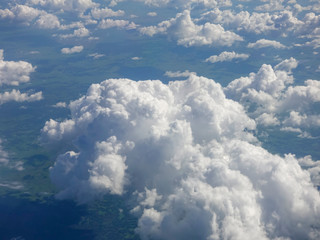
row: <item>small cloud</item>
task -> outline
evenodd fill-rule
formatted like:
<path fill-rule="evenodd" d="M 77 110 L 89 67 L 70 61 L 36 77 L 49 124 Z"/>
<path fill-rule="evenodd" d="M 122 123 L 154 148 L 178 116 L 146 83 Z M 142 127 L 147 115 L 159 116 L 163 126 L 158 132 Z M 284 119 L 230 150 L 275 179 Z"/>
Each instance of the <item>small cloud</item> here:
<path fill-rule="evenodd" d="M 93 53 L 94 54 L 89 54 L 88 56 L 93 58 L 96 59 L 100 58 L 105 56 L 105 54 Z"/>
<path fill-rule="evenodd" d="M 53 106 L 53 107 L 60 108 L 66 108 L 67 106 L 68 105 L 64 102 L 59 102 L 54 105 Z"/>
<path fill-rule="evenodd" d="M 140 57 L 132 57 L 131 59 L 135 61 L 143 59 Z"/>
<path fill-rule="evenodd" d="M 78 38 L 86 37 L 90 35 L 90 31 L 86 28 L 85 27 L 81 27 L 81 28 L 76 29 L 72 32 L 74 33 L 68 34 L 64 34 L 58 35 L 61 37 L 59 38 L 65 39 L 75 37 L 80 37 Z"/>
<path fill-rule="evenodd" d="M 99 37 L 89 37 L 88 40 L 99 40 Z"/>
<path fill-rule="evenodd" d="M 0 187 L 3 187 L 15 190 L 19 190 L 23 188 L 23 185 L 21 183 L 17 182 L 3 182 L 1 183 L 0 181 Z"/>
<path fill-rule="evenodd" d="M 147 15 L 153 17 L 157 16 L 157 13 L 155 12 L 148 12 Z"/>
<path fill-rule="evenodd" d="M 5 85 L 17 86 L 21 83 L 29 82 L 30 80 L 30 74 L 35 71 L 36 67 L 32 66 L 33 65 L 28 62 L 22 61 L 8 61 L 4 60 L 4 53 L 3 49 L 0 49 L 0 86 Z"/>
<path fill-rule="evenodd" d="M 40 54 L 40 52 L 38 51 L 31 51 L 28 53 L 33 54 Z"/>
<path fill-rule="evenodd" d="M 18 90 L 14 89 L 10 92 L 5 92 L 0 94 L 0 105 L 4 104 L 4 103 L 12 101 L 21 102 L 25 102 L 25 101 L 29 102 L 38 101 L 43 99 L 42 93 L 41 91 L 33 94 L 23 93 L 22 93 Z"/>
<path fill-rule="evenodd" d="M 166 71 L 164 75 L 171 78 L 184 77 L 189 77 L 191 75 L 196 75 L 196 72 L 191 72 L 188 70 L 187 70 L 183 72 L 179 71 L 174 72 L 170 71 Z"/>
<path fill-rule="evenodd" d="M 258 49 L 262 48 L 271 47 L 278 49 L 282 49 L 287 48 L 287 47 L 279 42 L 273 40 L 261 39 L 254 43 L 250 43 L 246 46 L 249 48 L 253 48 Z"/>
<path fill-rule="evenodd" d="M 83 49 L 85 47 L 81 46 L 75 46 L 71 48 L 63 48 L 61 49 L 61 53 L 66 54 L 80 53 Z"/>
<path fill-rule="evenodd" d="M 288 132 L 301 133 L 302 133 L 302 130 L 300 128 L 288 127 L 283 127 L 279 129 L 281 130 L 280 131 Z"/>
<path fill-rule="evenodd" d="M 246 54 L 240 54 L 233 52 L 229 52 L 225 51 L 218 55 L 215 55 L 211 56 L 205 60 L 205 62 L 209 62 L 213 63 L 220 62 L 231 61 L 235 59 L 239 59 L 244 60 L 248 59 L 250 55 Z"/>
<path fill-rule="evenodd" d="M 2 140 L 0 138 L 0 164 L 7 164 L 9 161 L 8 157 L 8 153 L 4 150 L 1 144 L 2 144 Z"/>
<path fill-rule="evenodd" d="M 118 20 L 108 19 L 105 19 L 101 20 L 98 26 L 98 28 L 102 29 L 106 29 L 115 27 L 117 28 L 124 29 L 124 28 L 128 30 L 132 29 L 136 29 L 137 27 L 137 26 L 134 22 L 130 22 L 126 20 Z"/>

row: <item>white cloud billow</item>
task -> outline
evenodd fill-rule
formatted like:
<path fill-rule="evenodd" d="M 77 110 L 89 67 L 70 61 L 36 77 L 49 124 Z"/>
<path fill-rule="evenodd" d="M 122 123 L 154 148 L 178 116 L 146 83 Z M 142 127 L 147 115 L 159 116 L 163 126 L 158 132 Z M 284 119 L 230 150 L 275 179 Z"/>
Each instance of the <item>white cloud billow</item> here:
<path fill-rule="evenodd" d="M 143 239 L 319 239 L 320 196 L 310 178 L 309 172 L 301 169 L 299 162 L 292 154 L 282 157 L 270 154 L 264 149 L 256 145 L 256 140 L 249 131 L 255 129 L 255 122 L 247 116 L 243 107 L 238 103 L 225 97 L 222 87 L 212 80 L 191 74 L 187 80 L 170 82 L 166 85 L 159 81 L 134 81 L 127 79 L 110 79 L 98 84 L 91 85 L 86 95 L 70 103 L 71 118 L 61 122 L 51 120 L 47 122 L 42 130 L 42 141 L 48 144 L 71 142 L 75 144 L 78 152 L 70 151 L 60 155 L 50 170 L 52 180 L 59 189 L 58 198 L 73 198 L 83 203 L 106 193 L 119 194 L 130 193 L 136 204 L 132 211 L 139 218 L 137 231 Z M 307 158 L 304 162 L 312 168 Z"/>
<path fill-rule="evenodd" d="M 220 25 L 208 23 L 208 22 L 202 25 L 196 25 L 191 18 L 189 9 L 177 14 L 175 18 L 161 22 L 157 26 L 153 26 L 143 27 L 139 29 L 140 33 L 147 35 L 152 36 L 156 34 L 167 34 L 169 38 L 176 40 L 178 45 L 182 45 L 186 47 L 195 46 L 207 45 L 224 46 L 231 46 L 234 42 L 239 41 L 243 41 L 242 37 L 230 31 L 225 31 L 223 27 Z"/>
<path fill-rule="evenodd" d="M 93 18 L 97 19 L 101 19 L 109 17 L 117 17 L 122 16 L 126 13 L 125 12 L 121 10 L 115 11 L 109 8 L 104 8 L 100 9 L 98 8 L 94 8 L 91 10 L 91 14 Z"/>
<path fill-rule="evenodd" d="M 250 43 L 248 44 L 248 48 L 254 48 L 258 49 L 262 48 L 271 47 L 278 49 L 282 49 L 286 48 L 286 46 L 277 41 L 273 40 L 262 39 L 258 40 L 254 43 Z"/>
<path fill-rule="evenodd" d="M 78 38 L 88 37 L 90 35 L 90 31 L 85 27 L 79 27 L 81 28 L 74 29 L 73 33 L 67 34 L 63 34 L 59 35 L 60 37 L 60 38 L 64 39 L 77 37 Z"/>
<path fill-rule="evenodd" d="M 54 15 L 46 12 L 47 11 L 37 9 L 26 5 L 21 5 L 17 4 L 9 9 L 0 9 L 0 18 L 7 19 L 12 19 L 27 25 L 29 25 L 33 23 L 40 28 L 49 29 L 59 28 L 60 26 L 60 22 L 57 16 Z"/>
<path fill-rule="evenodd" d="M 8 92 L 0 93 L 0 105 L 4 104 L 4 103 L 12 101 L 19 102 L 29 102 L 38 101 L 43 99 L 42 93 L 41 91 L 36 93 L 30 94 L 26 93 L 22 93 L 18 90 L 13 89 L 11 92 Z"/>
<path fill-rule="evenodd" d="M 320 126 L 319 115 L 314 109 L 313 105 L 320 102 L 320 81 L 314 80 L 306 80 L 303 86 L 299 85 L 293 86 L 294 81 L 291 70 L 297 68 L 298 62 L 294 57 L 283 61 L 274 67 L 264 64 L 257 73 L 252 73 L 247 77 L 242 77 L 231 82 L 225 89 L 227 96 L 241 103 L 247 110 L 249 115 L 256 120 L 258 124 L 266 126 L 278 125 L 282 124 L 285 129 L 291 129 L 286 127 L 302 128 L 307 129 L 312 127 L 316 127 Z M 303 130 L 299 129 L 300 133 Z"/>
<path fill-rule="evenodd" d="M 0 49 L 0 86 L 2 85 L 6 85 L 17 86 L 21 83 L 29 82 L 30 78 L 30 74 L 35 71 L 36 67 L 32 66 L 33 65 L 29 63 L 24 61 L 5 61 L 4 58 L 4 53 L 3 49 Z"/>
<path fill-rule="evenodd" d="M 204 61 L 207 62 L 212 62 L 210 63 L 222 62 L 236 60 L 245 60 L 249 58 L 249 55 L 247 54 L 240 54 L 233 51 L 234 52 L 229 52 L 225 51 L 219 54 L 220 55 L 215 55 L 211 56 Z"/>
<path fill-rule="evenodd" d="M 78 53 L 82 52 L 84 48 L 81 44 L 80 46 L 75 46 L 71 48 L 63 48 L 61 49 L 61 53 L 65 54 L 69 54 Z"/>
<path fill-rule="evenodd" d="M 0 87 L 3 85 L 17 86 L 21 84 L 21 83 L 25 83 L 30 81 L 30 74 L 35 71 L 36 67 L 29 63 L 24 61 L 4 61 L 4 53 L 3 49 L 0 49 Z M 29 102 L 41 100 L 43 97 L 41 92 L 30 94 L 26 93 L 22 93 L 18 90 L 14 89 L 10 92 L 8 91 L 1 93 L 0 91 L 0 105 L 11 101 L 22 102 L 26 101 Z"/>

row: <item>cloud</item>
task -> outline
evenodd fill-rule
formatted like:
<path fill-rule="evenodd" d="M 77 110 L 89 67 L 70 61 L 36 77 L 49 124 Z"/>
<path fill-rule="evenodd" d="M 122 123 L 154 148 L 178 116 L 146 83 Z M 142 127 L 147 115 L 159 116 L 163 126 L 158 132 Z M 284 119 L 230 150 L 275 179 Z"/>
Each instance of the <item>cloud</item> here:
<path fill-rule="evenodd" d="M 43 99 L 42 93 L 41 91 L 36 93 L 30 94 L 26 93 L 22 93 L 18 90 L 13 89 L 11 92 L 8 92 L 0 93 L 0 105 L 12 101 L 21 102 L 25 102 L 25 101 L 29 102 L 38 101 Z"/>
<path fill-rule="evenodd" d="M 196 74 L 195 72 L 191 72 L 188 70 L 187 70 L 183 72 L 179 71 L 174 72 L 170 71 L 166 71 L 164 75 L 171 78 L 186 77 L 188 77 L 193 74 L 193 75 L 197 75 Z"/>
<path fill-rule="evenodd" d="M 19 182 L 13 181 L 15 182 L 0 182 L 0 187 L 3 187 L 11 189 L 18 190 L 23 189 L 24 186 Z"/>
<path fill-rule="evenodd" d="M 284 6 L 282 4 L 284 0 L 271 0 L 267 1 L 268 3 L 261 5 L 257 6 L 255 9 L 255 10 L 260 11 L 270 12 L 271 11 L 276 11 L 283 10 L 284 8 Z"/>
<path fill-rule="evenodd" d="M 234 13 L 233 11 L 229 10 L 221 10 L 217 8 L 213 10 L 202 14 L 202 20 L 208 20 L 212 22 L 217 24 L 221 24 L 232 29 L 236 29 L 238 31 L 244 30 L 248 32 L 253 32 L 257 34 L 261 34 L 261 33 L 270 31 L 271 30 L 276 30 L 273 22 L 272 17 L 269 13 L 257 13 L 255 12 L 251 13 L 247 11 L 242 11 L 238 13 Z"/>
<path fill-rule="evenodd" d="M 122 29 L 120 28 L 131 29 L 136 29 L 137 27 L 137 26 L 134 22 L 130 22 L 126 20 L 120 20 L 108 19 L 104 19 L 99 22 L 98 28 L 102 29 L 106 29 L 116 27 Z"/>
<path fill-rule="evenodd" d="M 131 59 L 135 61 L 141 60 L 143 58 L 139 57 L 132 57 Z"/>
<path fill-rule="evenodd" d="M 5 166 L 11 169 L 16 169 L 14 170 L 20 171 L 24 170 L 23 164 L 21 161 L 17 161 L 15 162 L 9 161 L 9 155 L 7 151 L 5 151 L 2 145 L 3 143 L 3 141 L 0 137 L 0 166 Z M 7 187 L 13 189 L 18 189 L 22 188 L 22 186 L 19 182 L 19 184 L 16 182 L 3 182 L 5 183 L 0 183 L 0 186 L 3 187 Z M 0 103 L 1 105 L 1 101 Z"/>
<path fill-rule="evenodd" d="M 147 15 L 153 17 L 157 16 L 157 13 L 155 12 L 148 12 Z"/>
<path fill-rule="evenodd" d="M 254 43 L 249 43 L 247 47 L 250 48 L 254 48 L 258 49 L 261 48 L 272 47 L 278 49 L 283 49 L 287 47 L 279 42 L 273 40 L 261 39 L 259 40 Z"/>
<path fill-rule="evenodd" d="M 59 156 L 50 171 L 51 179 L 59 188 L 58 199 L 72 198 L 81 203 L 88 201 L 107 193 L 121 195 L 125 193 L 130 196 L 130 202 L 134 204 L 132 212 L 139 218 L 137 231 L 142 239 L 319 239 L 320 196 L 310 177 L 310 173 L 302 169 L 297 158 L 290 154 L 283 157 L 271 154 L 261 147 L 251 133 L 255 128 L 255 122 L 249 118 L 240 104 L 226 97 L 222 87 L 213 80 L 191 74 L 185 81 L 174 81 L 164 84 L 160 81 L 135 81 L 127 79 L 109 79 L 99 84 L 92 84 L 86 95 L 70 103 L 71 118 L 61 122 L 51 120 L 47 122 L 42 130 L 42 142 L 52 144 L 56 142 L 74 144 L 76 151 L 69 151 Z"/>
<path fill-rule="evenodd" d="M 60 26 L 60 22 L 57 16 L 56 16 L 52 14 L 44 14 L 40 16 L 36 22 L 36 25 L 41 28 L 49 29 L 53 29 L 61 27 Z"/>
<path fill-rule="evenodd" d="M 36 67 L 33 67 L 30 63 L 23 61 L 5 61 L 3 54 L 3 49 L 0 49 L 0 86 L 4 85 L 17 86 L 23 83 L 30 81 L 30 74 L 35 71 Z M 42 100 L 42 92 L 38 92 L 33 94 L 22 93 L 18 90 L 13 89 L 11 92 L 6 91 L 6 92 L 0 94 L 0 105 L 10 101 L 15 101 L 19 102 L 28 101 L 28 102 Z"/>
<path fill-rule="evenodd" d="M 238 59 L 245 60 L 249 58 L 249 55 L 247 54 L 240 54 L 233 52 L 229 52 L 225 51 L 218 55 L 215 55 L 211 56 L 205 60 L 205 62 L 209 62 L 213 63 L 220 62 L 231 61 L 235 59 Z"/>
<path fill-rule="evenodd" d="M 182 45 L 186 47 L 195 46 L 207 45 L 224 46 L 231 46 L 234 42 L 239 41 L 243 41 L 242 37 L 234 33 L 229 31 L 225 31 L 221 25 L 212 24 L 207 22 L 203 25 L 197 25 L 192 21 L 189 10 L 186 10 L 182 13 L 178 13 L 175 18 L 165 21 L 161 22 L 156 26 L 143 27 L 139 29 L 140 33 L 147 35 L 152 36 L 156 34 L 167 34 L 169 38 L 176 40 L 178 45 Z"/>
<path fill-rule="evenodd" d="M 317 184 L 319 187 L 320 183 L 320 161 L 313 161 L 311 157 L 312 156 L 306 156 L 306 157 L 298 159 L 300 165 L 304 168 L 308 170 L 311 176 L 313 182 Z"/>
<path fill-rule="evenodd" d="M 93 18 L 97 19 L 101 19 L 109 17 L 115 17 L 122 16 L 126 13 L 122 10 L 114 11 L 111 9 L 106 7 L 106 8 L 101 9 L 97 8 L 93 8 L 91 11 L 91 14 Z"/>
<path fill-rule="evenodd" d="M 232 6 L 232 2 L 229 0 L 218 0 L 220 1 L 214 0 L 136 0 L 134 1 L 141 2 L 142 2 L 147 5 L 155 7 L 161 7 L 170 6 L 181 9 L 186 9 L 191 8 L 194 6 L 202 6 L 206 8 L 222 7 L 231 6 Z M 113 0 L 110 2 L 110 6 L 116 6 L 119 2 L 123 2 L 125 0 Z"/>
<path fill-rule="evenodd" d="M 83 12 L 88 9 L 90 8 L 97 7 L 99 4 L 96 3 L 91 0 L 70 0 L 66 1 L 56 0 L 27 0 L 28 4 L 33 5 L 39 5 L 47 7 L 54 9 L 69 11 L 76 11 Z"/>
<path fill-rule="evenodd" d="M 205 21 L 203 20 L 209 21 L 213 23 L 220 24 L 230 29 L 233 29 L 237 31 L 243 31 L 251 33 L 260 34 L 270 33 L 271 32 L 280 34 L 283 36 L 293 35 L 295 36 L 303 34 L 309 34 L 313 32 L 316 28 L 317 18 L 311 14 L 306 14 L 303 19 L 298 19 L 291 11 L 287 10 L 272 13 L 268 12 L 258 13 L 260 12 L 253 12 L 243 11 L 236 13 L 230 9 L 222 10 L 217 8 L 210 11 L 203 13 L 200 20 Z"/>
<path fill-rule="evenodd" d="M 81 46 L 75 46 L 71 48 L 63 48 L 61 49 L 61 53 L 66 54 L 68 54 L 79 53 L 83 51 L 84 47 L 80 45 Z"/>
<path fill-rule="evenodd" d="M 62 38 L 64 39 L 69 38 L 77 37 L 79 38 L 86 37 L 90 35 L 90 31 L 85 27 L 81 27 L 79 28 L 74 30 L 73 33 L 69 34 L 63 34 L 59 35 L 61 39 Z"/>
<path fill-rule="evenodd" d="M 64 102 L 59 102 L 54 105 L 53 106 L 53 107 L 60 108 L 66 108 L 67 106 L 68 105 Z"/>
<path fill-rule="evenodd" d="M 2 85 L 6 85 L 17 86 L 21 83 L 29 82 L 30 78 L 30 74 L 35 71 L 36 67 L 32 66 L 33 65 L 29 63 L 24 61 L 5 61 L 4 58 L 3 53 L 4 53 L 3 49 L 0 49 L 0 86 Z"/>
<path fill-rule="evenodd" d="M 257 123 L 266 126 L 280 125 L 282 129 L 299 128 L 300 133 L 305 132 L 309 129 L 320 126 L 319 115 L 314 105 L 320 102 L 320 81 L 314 80 L 306 80 L 303 85 L 291 85 L 295 82 L 291 71 L 298 66 L 298 61 L 292 57 L 281 62 L 273 68 L 269 65 L 263 64 L 257 74 L 252 72 L 248 77 L 242 77 L 233 81 L 225 88 L 225 92 L 228 97 L 241 103 L 247 110 L 248 115 L 255 119 Z"/>
<path fill-rule="evenodd" d="M 105 54 L 94 53 L 92 54 L 87 55 L 90 57 L 93 57 L 94 59 L 98 59 L 105 56 Z"/>
<path fill-rule="evenodd" d="M 9 157 L 7 152 L 3 149 L 2 144 L 3 141 L 0 139 L 0 164 L 5 164 L 5 165 L 9 163 Z"/>
<path fill-rule="evenodd" d="M 32 23 L 41 28 L 48 29 L 52 29 L 61 27 L 60 26 L 60 22 L 57 16 L 54 15 L 43 10 L 41 10 L 25 5 L 21 5 L 17 4 L 9 9 L 0 9 L 0 18 L 7 19 L 12 19 L 27 25 L 29 25 Z"/>

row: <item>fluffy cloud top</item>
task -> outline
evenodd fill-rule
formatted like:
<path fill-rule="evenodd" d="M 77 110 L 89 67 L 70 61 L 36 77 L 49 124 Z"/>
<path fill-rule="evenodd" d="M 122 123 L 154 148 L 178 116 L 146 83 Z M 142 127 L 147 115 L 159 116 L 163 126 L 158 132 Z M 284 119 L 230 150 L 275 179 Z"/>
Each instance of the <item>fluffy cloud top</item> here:
<path fill-rule="evenodd" d="M 47 11 L 37 9 L 26 5 L 21 5 L 17 4 L 9 9 L 3 9 L 5 10 L 0 9 L 0 18 L 8 19 L 12 19 L 23 22 L 23 23 L 28 25 L 34 22 L 37 27 L 49 29 L 58 28 L 60 27 L 60 22 L 57 16 L 54 15 L 46 12 Z"/>
<path fill-rule="evenodd" d="M 97 19 L 101 19 L 109 17 L 113 17 L 122 16 L 124 15 L 124 11 L 120 10 L 116 11 L 111 10 L 113 9 L 108 8 L 98 9 L 100 8 L 95 8 L 91 10 L 91 14 L 93 18 Z"/>
<path fill-rule="evenodd" d="M 249 58 L 249 55 L 247 54 L 240 54 L 233 52 L 229 52 L 225 51 L 218 55 L 215 55 L 211 56 L 204 61 L 214 63 L 218 62 L 231 61 L 235 59 L 238 59 L 245 60 Z"/>
<path fill-rule="evenodd" d="M 17 86 L 21 83 L 28 82 L 30 79 L 30 74 L 35 71 L 35 67 L 30 64 L 30 63 L 23 61 L 17 61 L 19 62 L 11 61 L 5 61 L 4 58 L 3 54 L 4 50 L 0 49 L 0 86 L 3 85 L 8 85 Z"/>
<path fill-rule="evenodd" d="M 279 42 L 273 40 L 261 39 L 259 40 L 254 43 L 250 43 L 248 44 L 248 48 L 258 48 L 256 49 L 262 48 L 271 47 L 275 48 L 280 49 L 286 48 L 287 47 Z"/>
<path fill-rule="evenodd" d="M 208 45 L 227 46 L 231 46 L 234 42 L 239 41 L 243 41 L 243 38 L 238 35 L 234 33 L 229 31 L 225 31 L 223 27 L 219 25 L 208 23 L 203 24 L 205 25 L 196 25 L 191 18 L 189 10 L 186 10 L 182 13 L 178 13 L 175 18 L 165 21 L 161 22 L 156 26 L 143 27 L 139 29 L 141 33 L 151 36 L 155 34 L 167 34 L 171 38 L 175 39 L 179 45 L 182 45 L 187 47 L 194 46 Z"/>
<path fill-rule="evenodd" d="M 84 47 L 80 45 L 81 46 L 75 46 L 71 48 L 63 48 L 61 49 L 61 53 L 66 54 L 81 53 L 79 52 L 83 51 L 83 49 Z"/>
<path fill-rule="evenodd" d="M 256 119 L 257 123 L 267 126 L 270 125 L 277 125 L 281 124 L 285 127 L 301 127 L 307 129 L 311 127 L 320 126 L 319 117 L 318 113 L 314 110 L 313 105 L 320 102 L 320 82 L 316 80 L 307 80 L 304 85 L 292 86 L 293 82 L 292 69 L 297 68 L 298 62 L 294 58 L 290 58 L 283 61 L 273 68 L 269 65 L 263 65 L 257 73 L 252 73 L 247 77 L 242 77 L 231 82 L 225 89 L 227 96 L 239 102 L 247 109 L 248 113 L 251 117 Z"/>
<path fill-rule="evenodd" d="M 50 170 L 51 178 L 60 190 L 58 198 L 73 198 L 82 203 L 106 193 L 118 194 L 129 193 L 136 204 L 132 211 L 139 218 L 137 231 L 143 239 L 319 239 L 320 197 L 310 178 L 309 172 L 302 170 L 297 159 L 292 155 L 282 157 L 270 154 L 262 148 L 254 144 L 256 140 L 249 131 L 255 129 L 255 122 L 247 116 L 243 107 L 238 103 L 226 97 L 221 86 L 212 80 L 191 74 L 187 80 L 170 82 L 167 86 L 159 81 L 141 81 L 137 82 L 127 79 L 110 79 L 98 84 L 92 84 L 86 95 L 70 104 L 71 118 L 61 122 L 51 120 L 47 122 L 42 130 L 42 140 L 47 143 L 60 142 L 73 142 L 79 151 L 70 151 L 60 155 Z M 269 67 L 264 67 L 258 75 L 262 77 L 271 71 Z M 268 88 L 279 89 L 267 84 Z M 260 89 L 266 89 L 262 83 Z"/>

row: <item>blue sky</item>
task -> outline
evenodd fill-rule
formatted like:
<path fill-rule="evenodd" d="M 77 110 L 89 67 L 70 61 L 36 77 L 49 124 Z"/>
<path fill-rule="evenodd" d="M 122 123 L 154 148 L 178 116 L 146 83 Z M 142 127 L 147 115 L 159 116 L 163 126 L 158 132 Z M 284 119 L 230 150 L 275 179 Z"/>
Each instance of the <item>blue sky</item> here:
<path fill-rule="evenodd" d="M 136 233 L 143 239 L 318 239 L 320 235 L 319 217 L 320 213 L 320 156 L 319 151 L 320 103 L 320 1 L 278 0 L 220 0 L 114 0 L 110 1 L 76 0 L 19 0 L 15 1 L 0 1 L 0 90 L 0 188 L 23 192 L 28 191 L 38 194 L 33 185 L 21 179 L 32 172 L 25 154 L 44 152 L 54 160 L 45 162 L 49 167 L 40 170 L 49 178 L 55 190 L 43 187 L 43 191 L 54 194 L 57 200 L 69 199 L 81 204 L 89 204 L 109 195 L 125 196 L 130 204 L 130 213 L 137 218 Z M 32 171 L 41 171 L 33 166 Z"/>

